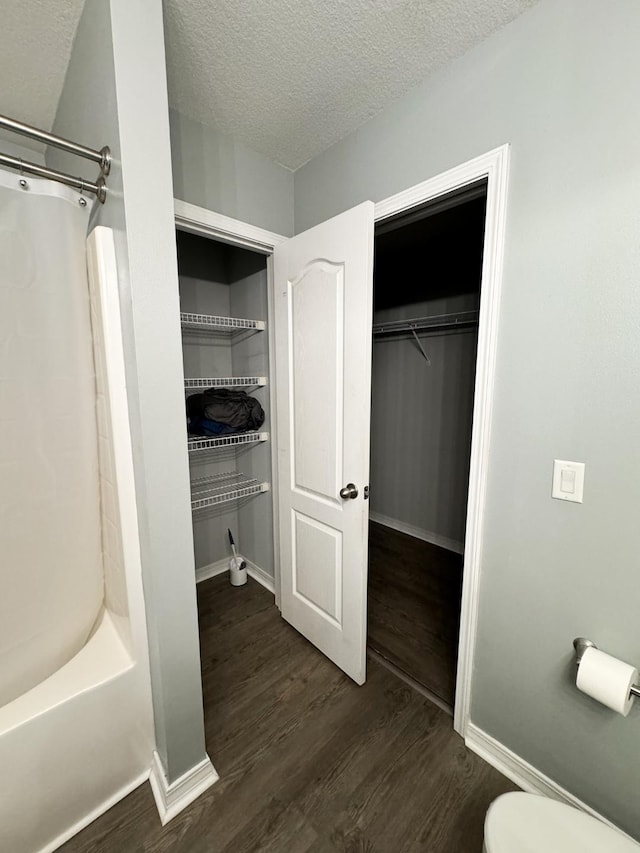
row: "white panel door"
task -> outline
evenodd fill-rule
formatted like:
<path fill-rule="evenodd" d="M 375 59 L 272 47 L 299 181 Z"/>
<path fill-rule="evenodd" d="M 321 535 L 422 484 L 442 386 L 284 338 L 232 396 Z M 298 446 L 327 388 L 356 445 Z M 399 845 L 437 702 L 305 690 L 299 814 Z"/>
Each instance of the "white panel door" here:
<path fill-rule="evenodd" d="M 277 390 L 281 606 L 282 616 L 360 685 L 366 678 L 366 632 L 369 458 L 374 204 L 368 201 L 275 247 L 274 258 L 276 378 Z"/>

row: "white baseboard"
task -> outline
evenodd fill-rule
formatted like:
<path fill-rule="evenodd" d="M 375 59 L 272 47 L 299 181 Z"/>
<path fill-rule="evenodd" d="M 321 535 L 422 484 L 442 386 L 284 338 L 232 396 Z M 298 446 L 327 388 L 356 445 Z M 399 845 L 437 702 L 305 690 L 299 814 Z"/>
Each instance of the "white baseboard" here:
<path fill-rule="evenodd" d="M 228 572 L 229 568 L 229 562 L 228 558 L 224 558 L 215 562 L 196 569 L 196 583 L 200 583 L 218 575 Z"/>
<path fill-rule="evenodd" d="M 579 809 L 589 814 L 624 835 L 631 841 L 637 842 L 609 820 L 548 777 L 470 721 L 466 728 L 465 745 L 526 792 L 543 795 Z"/>
<path fill-rule="evenodd" d="M 202 567 L 196 570 L 196 584 L 229 571 L 229 558 L 223 558 L 223 559 Z M 247 571 L 248 575 L 258 582 L 270 592 L 275 595 L 275 583 L 273 578 L 263 569 L 256 564 L 244 557 L 247 563 Z"/>
<path fill-rule="evenodd" d="M 40 849 L 37 853 L 52 853 L 88 826 L 94 821 L 127 796 L 146 781 L 149 777 L 149 771 L 145 771 L 102 803 L 95 809 L 63 833 Z"/>
<path fill-rule="evenodd" d="M 247 559 L 247 569 L 248 575 L 258 582 L 270 592 L 275 595 L 275 583 L 274 578 L 269 575 L 266 571 Z"/>
<path fill-rule="evenodd" d="M 382 525 L 443 548 L 459 554 L 464 554 L 464 547 L 463 543 L 438 534 L 374 512 L 370 512 L 369 515 L 370 520 Z"/>
<path fill-rule="evenodd" d="M 201 794 L 215 783 L 219 778 L 208 756 L 172 783 L 168 783 L 161 760 L 155 750 L 149 779 L 156 804 L 163 826 L 194 801 Z"/>

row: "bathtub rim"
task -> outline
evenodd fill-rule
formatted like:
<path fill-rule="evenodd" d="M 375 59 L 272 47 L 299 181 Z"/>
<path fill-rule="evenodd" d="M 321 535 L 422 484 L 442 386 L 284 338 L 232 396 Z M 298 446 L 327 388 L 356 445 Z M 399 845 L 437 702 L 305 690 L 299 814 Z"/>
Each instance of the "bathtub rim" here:
<path fill-rule="evenodd" d="M 41 682 L 0 708 L 0 738 L 12 733 L 32 720 L 69 701 L 81 693 L 97 688 L 132 668 L 135 663 L 122 641 L 109 611 L 103 608 L 92 634 L 86 643 L 70 660 Z"/>

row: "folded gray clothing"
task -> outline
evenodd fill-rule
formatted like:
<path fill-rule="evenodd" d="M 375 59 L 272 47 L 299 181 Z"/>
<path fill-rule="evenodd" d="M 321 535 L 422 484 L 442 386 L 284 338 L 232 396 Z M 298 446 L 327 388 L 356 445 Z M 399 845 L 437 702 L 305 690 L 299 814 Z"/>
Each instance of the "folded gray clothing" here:
<path fill-rule="evenodd" d="M 238 432 L 258 429 L 263 425 L 265 418 L 264 410 L 258 400 L 241 390 L 221 388 L 211 388 L 200 394 L 191 395 L 187 399 L 187 413 L 190 418 L 198 417 L 224 424 Z"/>

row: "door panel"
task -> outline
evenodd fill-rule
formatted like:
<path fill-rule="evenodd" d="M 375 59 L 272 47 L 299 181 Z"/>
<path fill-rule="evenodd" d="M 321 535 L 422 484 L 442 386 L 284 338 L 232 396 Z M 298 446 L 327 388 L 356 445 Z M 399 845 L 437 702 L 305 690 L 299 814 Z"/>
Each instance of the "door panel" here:
<path fill-rule="evenodd" d="M 341 532 L 293 509 L 292 527 L 293 541 L 292 555 L 293 561 L 292 594 L 315 610 L 319 615 L 338 627 L 342 625 L 342 536 Z"/>
<path fill-rule="evenodd" d="M 277 391 L 281 604 L 282 616 L 358 683 L 364 683 L 366 670 L 366 597 L 368 525 L 368 503 L 364 497 L 369 471 L 373 238 L 374 204 L 367 202 L 278 246 L 274 252 L 276 381 Z M 339 491 L 350 482 L 356 485 L 357 497 L 342 499 Z"/>
<path fill-rule="evenodd" d="M 312 492 L 335 502 L 343 467 L 341 443 L 337 440 L 343 417 L 342 342 L 344 338 L 343 305 L 343 266 L 314 260 L 289 286 L 289 316 L 292 331 L 290 361 L 293 390 L 292 400 L 294 452 L 292 458 L 294 487 L 298 490 Z M 309 424 L 322 424 L 324 429 L 308 429 Z M 322 358 L 322 369 L 318 370 L 318 357 Z M 332 430 L 327 428 L 329 424 L 336 425 Z"/>

